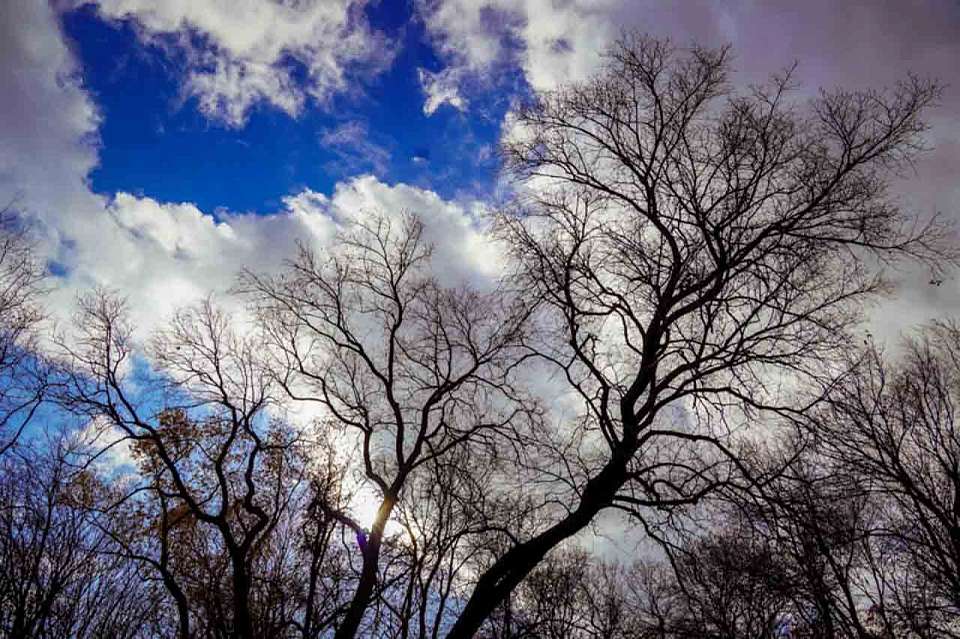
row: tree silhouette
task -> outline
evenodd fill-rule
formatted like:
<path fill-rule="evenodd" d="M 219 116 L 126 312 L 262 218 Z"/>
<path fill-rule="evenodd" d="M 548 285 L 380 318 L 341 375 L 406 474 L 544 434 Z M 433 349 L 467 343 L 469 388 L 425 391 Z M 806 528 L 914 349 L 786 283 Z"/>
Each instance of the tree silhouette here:
<path fill-rule="evenodd" d="M 954 258 L 936 221 L 921 226 L 897 209 L 884 193 L 888 178 L 920 149 L 921 113 L 940 93 L 936 85 L 911 77 L 890 93 L 825 92 L 805 110 L 791 102 L 789 73 L 742 94 L 730 87 L 728 51 L 695 48 L 681 55 L 665 42 L 629 34 L 609 52 L 605 69 L 592 80 L 541 94 L 519 110 L 504 149 L 507 166 L 529 185 L 516 209 L 501 217 L 501 234 L 523 267 L 518 280 L 539 300 L 543 336 L 527 342 L 532 354 L 555 365 L 582 403 L 578 451 L 567 458 L 568 505 L 548 525 L 508 550 L 479 579 L 450 636 L 459 639 L 474 635 L 488 616 L 555 547 L 587 527 L 604 509 L 619 508 L 638 513 L 693 503 L 730 482 L 747 481 L 728 434 L 755 414 L 797 410 L 774 382 L 786 375 L 799 387 L 816 377 L 851 344 L 850 334 L 865 299 L 884 290 L 883 276 L 867 262 L 914 258 L 936 267 Z"/>

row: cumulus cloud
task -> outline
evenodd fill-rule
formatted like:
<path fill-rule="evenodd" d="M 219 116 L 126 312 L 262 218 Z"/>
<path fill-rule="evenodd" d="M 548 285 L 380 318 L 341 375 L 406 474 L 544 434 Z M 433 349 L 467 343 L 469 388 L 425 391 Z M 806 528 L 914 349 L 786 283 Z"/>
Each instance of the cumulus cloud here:
<path fill-rule="evenodd" d="M 388 185 L 371 176 L 363 176 L 352 180 L 338 184 L 331 198 L 331 211 L 335 218 L 342 219 L 382 212 L 389 214 L 412 212 L 420 216 L 424 224 L 424 239 L 434 246 L 433 269 L 439 281 L 444 285 L 455 286 L 465 283 L 482 284 L 496 274 L 503 264 L 496 246 L 483 234 L 479 223 L 485 212 L 482 204 L 478 202 L 459 203 L 447 201 L 432 191 L 404 184 Z"/>
<path fill-rule="evenodd" d="M 16 0 L 0 3 L 0 88 L 4 97 L 0 106 L 0 201 L 30 193 L 31 204 L 44 209 L 56 209 L 64 206 L 65 201 L 88 192 L 83 179 L 97 163 L 96 132 L 100 119 L 93 102 L 80 86 L 76 64 L 60 33 L 55 16 L 48 3 Z"/>
<path fill-rule="evenodd" d="M 362 122 L 348 122 L 321 135 L 321 143 L 368 159 L 370 166 L 345 166 L 345 179 L 330 195 L 307 190 L 289 196 L 273 215 L 211 214 L 189 203 L 169 203 L 123 193 L 107 197 L 91 192 L 86 179 L 97 162 L 98 109 L 80 83 L 77 69 L 49 3 L 17 0 L 0 3 L 0 140 L 0 200 L 12 199 L 40 225 L 43 253 L 64 272 L 52 305 L 68 309 L 76 292 L 100 283 L 129 294 L 144 323 L 156 322 L 166 310 L 157 305 L 187 302 L 213 288 L 226 288 L 240 265 L 269 269 L 287 256 L 296 238 L 324 242 L 333 232 L 331 219 L 356 210 L 417 211 L 427 218 L 449 277 L 471 277 L 498 263 L 495 255 L 475 231 L 477 205 L 446 202 L 430 191 L 403 185 L 390 185 L 372 176 L 348 179 L 346 171 L 377 171 L 377 153 L 361 147 L 368 134 Z M 835 4 L 817 3 L 803 10 L 807 28 L 787 4 L 693 2 L 669 11 L 659 4 L 524 1 L 519 3 L 452 1 L 417 5 L 448 63 L 478 70 L 500 63 L 519 42 L 521 66 L 533 86 L 544 88 L 588 74 L 599 62 L 597 51 L 623 26 L 639 25 L 656 34 L 671 35 L 681 45 L 694 39 L 713 45 L 732 40 L 742 76 L 751 81 L 798 58 L 805 85 L 883 85 L 912 69 L 953 80 L 960 44 L 954 37 L 960 17 L 948 4 L 931 2 L 929 11 L 912 13 L 909 21 L 889 6 L 845 7 L 838 21 Z M 290 90 L 323 92 L 343 80 L 345 60 L 364 47 L 352 44 L 350 33 L 366 39 L 372 35 L 346 3 L 302 4 L 286 7 L 263 2 L 230 4 L 182 2 L 148 3 L 135 0 L 101 0 L 100 10 L 111 17 L 137 19 L 146 37 L 194 31 L 203 35 L 211 56 L 284 79 L 283 56 L 303 54 L 317 70 L 309 77 L 318 84 Z M 923 214 L 939 210 L 955 217 L 960 196 L 955 168 L 960 162 L 960 83 L 953 82 L 935 116 L 930 141 L 937 148 L 899 188 L 902 203 Z M 957 279 L 931 290 L 923 273 L 907 277 L 897 316 L 916 321 L 959 308 Z M 462 98 L 459 73 L 446 69 L 430 77 L 450 96 Z M 343 29 L 347 31 L 345 55 L 323 49 Z M 190 76 L 215 71 L 215 66 L 187 69 Z"/>
<path fill-rule="evenodd" d="M 917 171 L 895 185 L 894 192 L 906 209 L 925 217 L 939 211 L 960 222 L 960 189 L 955 168 L 960 165 L 960 84 L 955 60 L 960 59 L 960 13 L 955 2 L 931 0 L 906 7 L 896 3 L 842 3 L 814 0 L 800 4 L 786 0 L 763 2 L 740 0 L 718 3 L 707 0 L 667 3 L 656 0 L 480 0 L 424 0 L 415 5 L 445 65 L 444 73 L 461 79 L 458 88 L 462 95 L 466 78 L 482 79 L 498 73 L 498 65 L 513 65 L 534 90 L 551 90 L 566 82 L 586 79 L 604 63 L 601 53 L 625 29 L 638 29 L 657 37 L 668 37 L 680 48 L 695 42 L 709 46 L 732 45 L 736 82 L 742 86 L 765 81 L 770 74 L 799 62 L 795 77 L 801 84 L 799 97 L 814 97 L 819 87 L 860 89 L 890 86 L 910 71 L 939 78 L 947 84 L 941 105 L 929 114 L 932 127 L 927 137 L 932 150 L 917 162 Z M 875 334 L 894 336 L 905 327 L 947 313 L 960 313 L 960 275 L 933 289 L 928 283 L 929 273 L 906 270 L 900 273 L 900 295 L 874 314 Z M 508 118 L 503 127 L 505 135 L 517 135 Z"/>
<path fill-rule="evenodd" d="M 383 35 L 371 30 L 365 19 L 363 0 L 310 0 L 299 2 L 252 0 L 212 0 L 205 2 L 193 0 L 77 0 L 81 4 L 92 1 L 105 19 L 134 21 L 143 40 L 174 47 L 185 55 L 187 71 L 183 86 L 186 95 L 198 97 L 200 109 L 209 117 L 231 126 L 242 126 L 253 104 L 263 101 L 293 116 L 300 113 L 308 96 L 322 102 L 336 92 L 348 89 L 349 69 L 359 66 L 375 72 L 389 63 L 392 53 Z M 298 80 L 299 67 L 303 70 L 305 81 Z"/>
<path fill-rule="evenodd" d="M 328 195 L 305 189 L 284 199 L 281 209 L 266 215 L 202 211 L 193 203 L 162 202 L 126 192 L 107 196 L 91 192 L 86 177 L 97 162 L 97 109 L 80 84 L 75 63 L 63 41 L 56 16 L 46 3 L 17 0 L 0 4 L 0 88 L 5 97 L 0 118 L 0 199 L 18 196 L 17 207 L 37 223 L 43 257 L 57 264 L 58 279 L 49 305 L 63 317 L 68 314 L 77 293 L 98 285 L 113 289 L 128 297 L 134 321 L 146 334 L 176 307 L 230 287 L 240 267 L 270 271 L 291 255 L 297 240 L 322 247 L 333 237 L 337 222 L 362 213 L 413 211 L 425 217 L 431 239 L 438 243 L 437 257 L 451 262 L 441 270 L 451 279 L 489 268 L 489 257 L 472 224 L 474 206 L 449 203 L 430 191 L 404 185 L 389 185 L 370 175 L 346 179 Z M 349 128 L 330 132 L 328 143 L 344 143 L 352 136 Z"/>
<path fill-rule="evenodd" d="M 313 202 L 308 194 L 291 201 L 287 209 L 268 216 L 222 214 L 217 221 L 190 203 L 162 203 L 149 198 L 120 193 L 107 202 L 101 211 L 89 211 L 89 224 L 97 229 L 101 241 L 95 243 L 88 237 L 77 239 L 67 275 L 59 292 L 62 297 L 72 297 L 77 290 L 93 285 L 104 286 L 120 292 L 128 298 L 134 323 L 145 331 L 152 329 L 177 307 L 229 287 L 242 267 L 271 270 L 292 253 L 296 240 L 317 244 L 324 244 L 333 231 L 320 201 Z M 69 307 L 70 299 L 60 299 L 57 307 Z"/>
<path fill-rule="evenodd" d="M 435 243 L 438 274 L 452 286 L 490 272 L 490 249 L 473 226 L 471 211 L 461 205 L 447 202 L 432 192 L 407 185 L 389 185 L 368 174 L 338 184 L 330 197 L 307 189 L 284 199 L 284 209 L 267 215 L 219 213 L 216 219 L 190 203 L 166 203 L 121 192 L 104 203 L 103 209 L 86 211 L 86 223 L 93 231 L 82 235 L 74 233 L 68 272 L 54 294 L 54 307 L 69 308 L 76 292 L 97 284 L 118 291 L 127 297 L 134 323 L 144 334 L 154 328 L 178 307 L 200 299 L 211 292 L 222 292 L 229 288 L 242 268 L 263 272 L 275 271 L 285 259 L 292 257 L 297 241 L 321 250 L 330 243 L 340 225 L 365 215 L 411 211 L 424 218 L 427 239 Z"/>

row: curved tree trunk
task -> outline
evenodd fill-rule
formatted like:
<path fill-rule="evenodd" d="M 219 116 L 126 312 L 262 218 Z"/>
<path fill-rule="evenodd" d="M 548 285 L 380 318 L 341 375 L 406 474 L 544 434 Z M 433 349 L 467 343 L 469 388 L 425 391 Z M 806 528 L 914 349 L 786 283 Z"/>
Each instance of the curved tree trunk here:
<path fill-rule="evenodd" d="M 483 623 L 544 558 L 555 547 L 589 525 L 593 518 L 609 504 L 626 479 L 626 459 L 619 455 L 609 461 L 598 475 L 587 483 L 577 508 L 563 519 L 535 537 L 512 548 L 501 556 L 479 579 L 468 602 L 449 633 L 446 639 L 469 639 L 475 636 Z"/>
<path fill-rule="evenodd" d="M 396 498 L 388 494 L 383 500 L 379 508 L 370 534 L 362 551 L 363 561 L 359 583 L 343 621 L 338 627 L 334 639 L 351 639 L 356 636 L 377 584 L 379 560 L 385 526 L 396 503 Z"/>

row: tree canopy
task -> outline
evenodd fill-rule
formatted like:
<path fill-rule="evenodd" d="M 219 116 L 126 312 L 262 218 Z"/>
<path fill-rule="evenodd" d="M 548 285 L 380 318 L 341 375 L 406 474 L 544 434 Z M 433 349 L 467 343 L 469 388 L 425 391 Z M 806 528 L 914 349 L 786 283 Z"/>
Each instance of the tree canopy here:
<path fill-rule="evenodd" d="M 958 253 L 948 224 L 903 210 L 888 189 L 923 149 L 924 116 L 941 94 L 938 83 L 910 76 L 888 91 L 823 91 L 813 100 L 799 98 L 790 69 L 757 86 L 737 87 L 728 49 L 677 48 L 665 41 L 629 32 L 611 46 L 594 78 L 536 94 L 513 109 L 500 152 L 512 195 L 485 221 L 484 238 L 503 260 L 495 277 L 449 284 L 418 211 L 364 211 L 336 221 L 337 238 L 326 247 L 302 244 L 278 272 L 240 272 L 229 299 L 212 298 L 180 310 L 147 340 L 139 337 L 126 301 L 105 288 L 80 297 L 73 326 L 53 331 L 43 320 L 44 276 L 14 215 L 0 233 L 0 633 L 12 637 L 445 637 L 657 639 L 960 637 L 960 435 L 953 404 L 960 399 L 960 328 L 950 319 L 919 329 L 895 354 L 861 337 L 867 304 L 893 292 L 887 269 L 909 261 L 939 273 L 955 267 Z M 625 559 L 590 552 L 614 520 L 645 550 Z"/>

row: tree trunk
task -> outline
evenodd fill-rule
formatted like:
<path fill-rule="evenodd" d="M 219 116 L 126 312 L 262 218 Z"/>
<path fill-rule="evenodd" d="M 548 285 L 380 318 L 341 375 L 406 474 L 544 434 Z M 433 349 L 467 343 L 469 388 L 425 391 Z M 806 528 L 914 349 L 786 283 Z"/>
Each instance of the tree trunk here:
<path fill-rule="evenodd" d="M 251 584 L 250 578 L 242 559 L 234 558 L 234 577 L 233 609 L 234 617 L 233 622 L 234 630 L 233 634 L 238 639 L 254 639 L 254 629 L 249 607 Z"/>
<path fill-rule="evenodd" d="M 386 495 L 379 508 L 370 534 L 362 551 L 363 563 L 359 583 L 344 619 L 337 629 L 334 639 L 353 639 L 357 633 L 377 583 L 378 576 L 379 558 L 385 526 L 396 503 L 396 498 L 391 495 Z"/>
<path fill-rule="evenodd" d="M 168 591 L 174 599 L 177 611 L 178 619 L 178 636 L 182 639 L 190 639 L 189 606 L 185 595 L 168 571 L 162 568 L 160 570 L 163 582 Z"/>
<path fill-rule="evenodd" d="M 449 633 L 446 639 L 471 639 L 499 605 L 504 602 L 519 584 L 543 559 L 549 551 L 587 526 L 600 511 L 611 503 L 612 499 L 626 479 L 626 459 L 619 454 L 607 463 L 603 470 L 593 479 L 588 481 L 577 509 L 537 536 L 512 548 L 504 554 L 482 575 L 465 607 Z"/>

